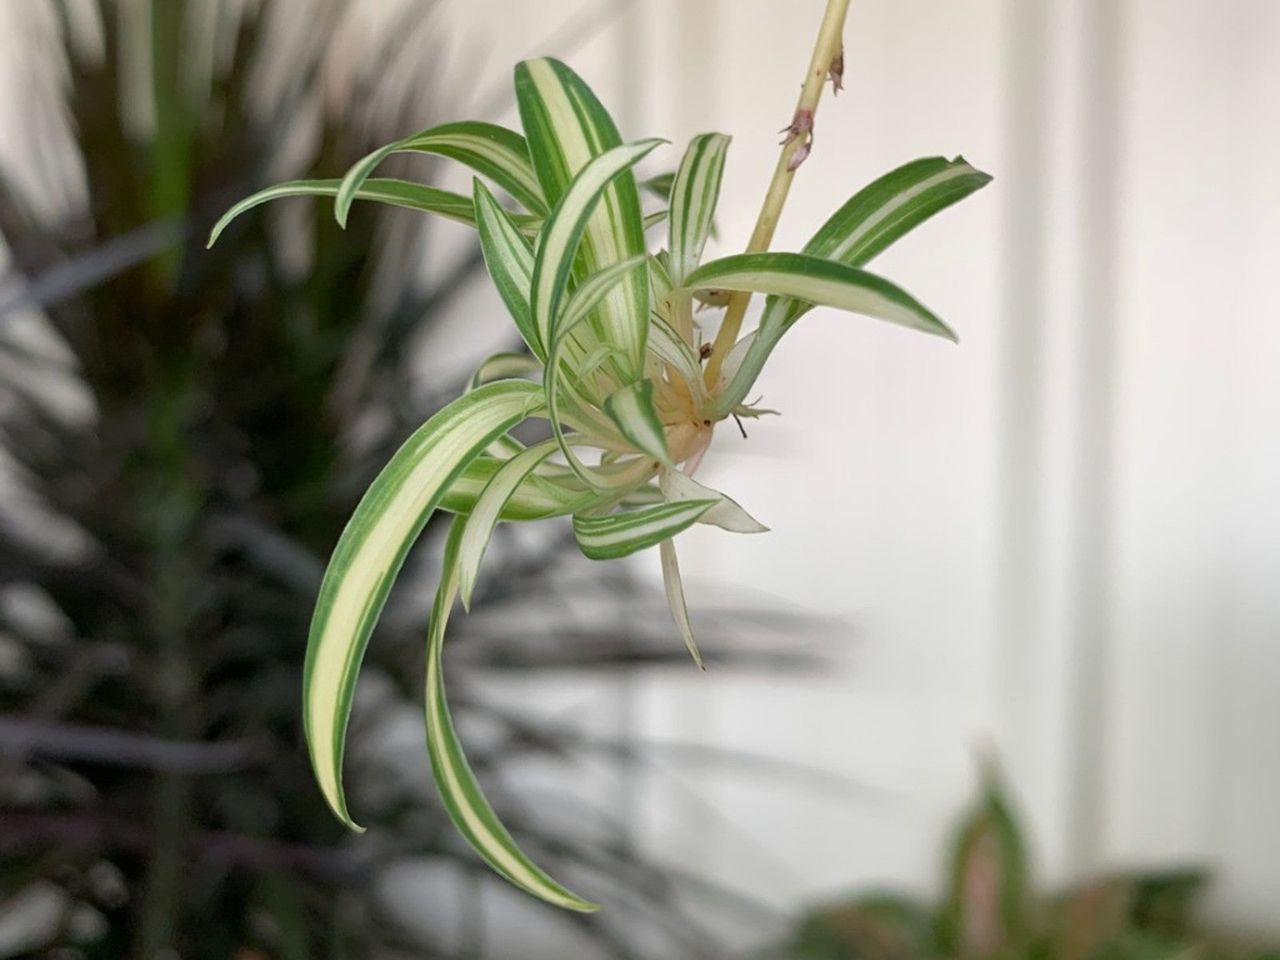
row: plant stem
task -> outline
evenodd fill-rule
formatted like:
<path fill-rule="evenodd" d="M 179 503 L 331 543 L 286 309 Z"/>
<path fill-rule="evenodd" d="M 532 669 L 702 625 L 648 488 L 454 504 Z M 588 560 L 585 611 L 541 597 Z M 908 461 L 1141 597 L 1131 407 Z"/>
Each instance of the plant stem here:
<path fill-rule="evenodd" d="M 794 116 L 796 124 L 804 117 L 811 126 L 831 65 L 841 55 L 843 30 L 850 0 L 828 0 L 818 36 Z M 766 251 L 769 247 L 797 167 L 796 154 L 810 147 L 810 134 L 804 130 L 797 135 L 793 133 L 784 143 L 746 252 L 751 253 Z M 704 377 L 708 387 L 715 388 L 723 361 L 737 339 L 751 297 L 748 292 L 736 292 L 731 297 L 708 359 Z"/>

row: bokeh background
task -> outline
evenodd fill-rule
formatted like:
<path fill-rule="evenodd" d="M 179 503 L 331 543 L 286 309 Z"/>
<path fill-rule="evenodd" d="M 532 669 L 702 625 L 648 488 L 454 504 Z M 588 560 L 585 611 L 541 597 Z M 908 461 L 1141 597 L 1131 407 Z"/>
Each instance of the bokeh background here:
<path fill-rule="evenodd" d="M 0 6 L 0 414 L 5 420 L 0 686 L 0 938 L 14 956 L 741 956 L 782 942 L 811 905 L 869 889 L 941 897 L 947 837 L 990 759 L 1018 813 L 1039 884 L 1055 890 L 1106 871 L 1206 867 L 1214 877 L 1196 920 L 1241 936 L 1280 936 L 1280 433 L 1280 4 L 1261 0 L 854 0 L 846 37 L 845 92 L 824 105 L 774 246 L 793 250 L 850 192 L 914 156 L 962 153 L 996 182 L 885 255 L 876 269 L 908 287 L 960 331 L 960 347 L 819 310 L 784 342 L 760 385 L 779 417 L 719 434 L 703 470 L 773 530 L 749 540 L 696 530 L 682 538 L 692 613 L 716 656 L 706 676 L 684 664 L 650 556 L 623 573 L 574 559 L 560 530 L 519 531 L 503 540 L 489 598 L 456 631 L 465 739 L 532 844 L 610 904 L 601 919 L 563 919 L 489 881 L 447 832 L 430 792 L 415 706 L 431 549 L 397 599 L 361 695 L 355 768 L 375 830 L 357 843 L 327 823 L 297 750 L 296 679 L 313 579 L 362 485 L 400 439 L 510 335 L 466 230 L 370 210 L 342 235 L 319 202 L 278 203 L 205 255 L 207 223 L 236 197 L 287 175 L 337 176 L 369 147 L 435 121 L 477 116 L 515 125 L 509 67 L 526 55 L 560 55 L 594 86 L 628 137 L 732 133 L 716 249 L 734 252 L 749 234 L 823 6 L 818 0 L 284 0 L 10 1 Z M 465 190 L 461 171 L 419 161 L 399 172 Z"/>

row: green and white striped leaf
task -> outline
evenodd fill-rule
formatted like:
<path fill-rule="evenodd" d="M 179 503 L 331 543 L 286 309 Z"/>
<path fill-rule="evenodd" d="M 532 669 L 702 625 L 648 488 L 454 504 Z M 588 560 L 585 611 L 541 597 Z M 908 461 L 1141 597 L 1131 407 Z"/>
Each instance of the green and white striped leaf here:
<path fill-rule="evenodd" d="M 458 562 L 460 590 L 464 608 L 469 609 L 474 586 L 487 545 L 507 503 L 545 460 L 559 450 L 559 444 L 553 439 L 531 446 L 510 459 L 497 470 L 475 504 L 466 522 L 460 545 Z"/>
<path fill-rule="evenodd" d="M 515 73 L 517 100 L 533 166 L 549 205 L 553 207 L 569 193 L 570 185 L 593 159 L 623 144 L 613 121 L 587 85 L 564 64 L 552 59 L 535 59 L 518 64 Z M 579 279 L 594 273 L 611 264 L 646 252 L 643 220 L 635 178 L 629 169 L 619 170 L 605 186 L 598 206 L 592 210 L 583 230 L 581 248 L 577 253 Z M 632 376 L 642 372 L 649 302 L 648 278 L 636 275 L 614 292 L 602 307 L 595 325 L 600 340 L 618 348 L 627 359 L 623 372 Z"/>
<path fill-rule="evenodd" d="M 722 493 L 702 485 L 679 470 L 664 470 L 660 478 L 660 489 L 668 502 L 716 500 L 716 504 L 699 518 L 700 523 L 713 525 L 730 532 L 741 533 L 755 533 L 768 532 L 767 528 L 748 513 L 733 499 Z"/>
<path fill-rule="evenodd" d="M 605 296 L 629 273 L 645 262 L 645 257 L 641 256 L 614 264 L 591 277 L 576 290 L 558 317 L 553 319 L 553 337 L 544 384 L 548 412 L 554 435 L 571 470 L 586 484 L 599 491 L 610 491 L 616 487 L 616 482 L 583 463 L 576 455 L 564 432 L 564 421 L 571 419 L 562 408 L 560 393 L 562 386 L 569 394 L 570 409 L 576 414 L 596 422 L 586 425 L 593 436 L 610 435 L 615 432 L 610 423 L 585 396 L 580 380 L 587 375 L 592 364 L 614 355 L 614 349 L 605 343 L 580 360 L 565 349 L 574 345 L 575 333 Z"/>
<path fill-rule="evenodd" d="M 535 215 L 545 214 L 548 206 L 531 164 L 525 139 L 515 132 L 494 124 L 475 121 L 460 121 L 430 128 L 375 150 L 353 165 L 342 180 L 335 202 L 335 215 L 339 224 L 345 225 L 350 205 L 374 169 L 392 154 L 406 152 L 433 154 L 459 161 L 498 184 Z"/>
<path fill-rule="evenodd" d="M 498 381 L 464 395 L 433 416 L 408 439 L 370 486 L 341 536 L 325 574 L 313 616 L 304 667 L 304 723 L 312 766 L 324 797 L 341 820 L 354 829 L 359 829 L 347 811 L 341 774 L 346 729 L 360 661 L 393 582 L 409 550 L 442 497 L 470 460 L 540 406 L 541 387 L 524 381 Z"/>
<path fill-rule="evenodd" d="M 568 515 L 603 502 L 602 496 L 592 491 L 566 488 L 557 481 L 544 477 L 532 476 L 521 484 L 503 506 L 500 516 L 501 521 L 530 521 Z M 482 455 L 471 462 L 449 486 L 438 505 L 439 509 L 462 515 L 469 515 L 475 510 L 475 504 L 494 475 L 508 460 Z"/>
<path fill-rule="evenodd" d="M 955 335 L 939 318 L 899 287 L 876 275 L 855 267 L 803 254 L 787 253 L 758 253 L 731 256 L 704 264 L 687 279 L 686 287 L 691 290 L 709 289 L 766 293 L 849 311 L 955 341 Z"/>
<path fill-rule="evenodd" d="M 480 180 L 476 179 L 473 186 L 475 216 L 482 253 L 490 276 L 519 333 L 536 357 L 545 361 L 547 350 L 532 319 L 530 296 L 534 259 L 532 245 L 521 233 L 511 217 L 500 205 Z"/>
<path fill-rule="evenodd" d="M 366 181 L 354 194 L 352 198 L 378 202 L 437 214 L 468 225 L 475 225 L 472 201 L 460 194 L 406 181 L 393 179 L 374 179 Z M 236 218 L 249 210 L 273 200 L 294 197 L 336 197 L 341 183 L 337 180 L 301 180 L 282 183 L 265 189 L 243 199 L 227 210 L 212 229 L 207 246 L 212 247 L 226 227 Z"/>
<path fill-rule="evenodd" d="M 655 545 L 685 530 L 716 505 L 719 500 L 690 500 L 673 503 L 666 502 L 624 513 L 612 514 L 600 517 L 575 514 L 573 521 L 574 532 L 582 552 L 590 559 L 601 560 L 616 559 Z"/>
<path fill-rule="evenodd" d="M 540 235 L 532 279 L 531 304 L 535 327 L 545 344 L 552 341 L 561 301 L 573 270 L 575 257 L 593 211 L 608 189 L 610 182 L 648 154 L 661 141 L 650 140 L 615 147 L 588 161 L 574 179 L 549 217 Z M 638 301 L 637 309 L 643 309 L 643 314 L 626 315 L 625 324 L 597 325 L 597 333 L 601 341 L 614 347 L 632 363 L 631 375 L 641 369 L 648 324 L 648 278 L 639 274 L 636 279 L 625 282 L 628 290 L 637 286 L 643 288 L 643 295 L 637 298 L 628 292 L 622 306 L 628 308 Z M 597 274 L 611 265 L 630 260 L 645 253 L 642 245 L 639 251 L 611 257 L 604 263 L 594 266 L 587 276 Z"/>
<path fill-rule="evenodd" d="M 669 225 L 670 276 L 675 286 L 681 286 L 684 280 L 698 265 L 711 227 L 718 199 L 726 154 L 731 138 L 723 134 L 707 133 L 694 137 L 687 148 L 671 188 Z"/>
<path fill-rule="evenodd" d="M 804 253 L 854 266 L 862 266 L 916 226 L 989 183 L 993 178 L 968 164 L 961 156 L 949 161 L 939 156 L 910 162 L 882 176 L 858 192 L 827 220 L 803 249 Z"/>
<path fill-rule="evenodd" d="M 628 274 L 645 265 L 649 259 L 643 254 L 613 264 L 590 276 L 577 287 L 564 305 L 559 317 L 552 320 L 553 336 L 563 327 L 572 328 L 587 318 L 612 291 L 623 282 Z M 609 344 L 603 344 L 609 351 L 616 351 L 615 347 Z"/>
<path fill-rule="evenodd" d="M 705 670 L 705 666 L 693 633 L 687 609 L 684 590 L 678 562 L 674 539 L 666 539 L 659 544 L 660 556 L 665 591 L 673 620 L 677 626 L 692 658 L 699 669 Z"/>
<path fill-rule="evenodd" d="M 443 645 L 448 620 L 459 587 L 458 557 L 464 526 L 460 518 L 454 521 L 446 545 L 443 571 L 433 607 L 428 638 L 426 682 L 426 726 L 428 750 L 436 782 L 450 819 L 472 847 L 493 869 L 520 889 L 553 905 L 580 912 L 594 912 L 599 906 L 576 895 L 550 877 L 520 849 L 485 797 L 466 759 L 449 711 L 443 678 Z"/>
<path fill-rule="evenodd" d="M 671 366 L 692 389 L 699 389 L 702 382 L 700 361 L 690 345 L 674 331 L 669 324 L 655 316 L 651 320 L 649 347 L 650 353 L 660 361 Z"/>
<path fill-rule="evenodd" d="M 612 394 L 605 400 L 604 410 L 625 438 L 637 449 L 666 465 L 671 466 L 670 454 L 667 446 L 664 426 L 654 404 L 654 386 L 652 381 L 646 378 L 623 387 Z"/>

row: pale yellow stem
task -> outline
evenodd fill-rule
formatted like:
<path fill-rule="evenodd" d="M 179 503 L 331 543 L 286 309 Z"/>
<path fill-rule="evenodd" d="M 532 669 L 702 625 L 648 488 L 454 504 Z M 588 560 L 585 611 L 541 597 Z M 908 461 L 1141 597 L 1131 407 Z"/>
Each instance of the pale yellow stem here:
<path fill-rule="evenodd" d="M 811 126 L 831 65 L 841 55 L 843 30 L 850 0 L 828 0 L 811 61 L 804 82 L 794 117 L 798 121 L 805 117 Z M 747 254 L 768 250 L 798 165 L 795 154 L 809 148 L 810 134 L 805 131 L 789 137 L 783 146 L 752 235 L 746 249 Z M 738 337 L 750 298 L 750 293 L 736 292 L 731 296 L 705 368 L 704 379 L 709 388 L 714 389 L 719 379 L 722 363 Z"/>

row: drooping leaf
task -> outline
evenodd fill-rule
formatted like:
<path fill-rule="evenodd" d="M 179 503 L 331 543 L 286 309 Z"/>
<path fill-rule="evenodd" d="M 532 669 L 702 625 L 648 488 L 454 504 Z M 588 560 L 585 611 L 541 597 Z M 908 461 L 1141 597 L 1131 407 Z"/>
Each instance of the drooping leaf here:
<path fill-rule="evenodd" d="M 458 555 L 459 588 L 464 607 L 469 610 L 473 589 L 485 550 L 504 509 L 521 485 L 527 482 L 536 468 L 559 449 L 557 441 L 553 439 L 529 447 L 506 461 L 494 474 L 476 501 L 467 519 L 460 543 Z"/>
<path fill-rule="evenodd" d="M 475 225 L 472 201 L 462 195 L 407 181 L 391 179 L 372 179 L 364 182 L 353 198 L 383 203 L 437 214 L 468 225 Z M 273 200 L 299 196 L 322 197 L 336 197 L 341 182 L 337 180 L 302 180 L 277 184 L 245 198 L 227 210 L 211 230 L 207 246 L 212 247 L 226 227 L 237 217 L 251 209 Z M 527 227 L 532 221 L 526 217 L 521 220 Z"/>
<path fill-rule="evenodd" d="M 590 559 L 601 560 L 615 559 L 655 545 L 685 530 L 719 502 L 718 500 L 689 500 L 674 503 L 666 502 L 628 512 L 597 516 L 575 515 L 573 521 L 574 532 L 582 552 Z"/>
<path fill-rule="evenodd" d="M 673 620 L 679 630 L 687 648 L 696 665 L 705 671 L 705 666 L 693 633 L 688 613 L 683 584 L 679 568 L 674 539 L 666 539 L 659 544 L 661 564 L 665 591 Z"/>
<path fill-rule="evenodd" d="M 459 161 L 498 184 L 535 215 L 545 214 L 548 206 L 530 163 L 528 148 L 523 137 L 515 132 L 494 124 L 475 121 L 461 121 L 432 127 L 373 151 L 352 166 L 342 180 L 335 202 L 335 215 L 339 224 L 345 225 L 351 203 L 374 169 L 393 153 L 414 152 L 439 155 Z"/>
<path fill-rule="evenodd" d="M 339 540 L 324 577 L 312 621 L 304 670 L 304 723 L 312 765 L 323 795 L 342 822 L 359 830 L 347 811 L 341 776 L 346 729 L 360 661 L 391 586 L 409 550 L 445 492 L 467 464 L 491 443 L 541 406 L 542 388 L 527 381 L 492 382 L 460 397 L 429 419 L 396 453 L 365 494 Z"/>
<path fill-rule="evenodd" d="M 670 255 L 669 270 L 674 286 L 681 286 L 684 280 L 698 265 L 711 227 L 718 198 L 726 154 L 731 138 L 723 134 L 707 133 L 695 137 L 690 143 L 678 169 L 670 193 L 669 246 Z"/>
<path fill-rule="evenodd" d="M 463 519 L 457 518 L 451 527 L 445 551 L 443 570 L 432 611 L 428 640 L 426 683 L 426 725 L 428 750 L 436 782 L 450 819 L 469 843 L 492 868 L 522 890 L 556 906 L 582 912 L 592 912 L 600 908 L 573 893 L 551 878 L 520 849 L 485 797 L 465 757 L 448 706 L 443 679 L 443 645 L 448 619 L 458 591 L 458 554 L 464 528 Z"/>
<path fill-rule="evenodd" d="M 515 75 L 517 101 L 533 165 L 549 205 L 554 207 L 568 193 L 571 183 L 593 159 L 623 144 L 613 121 L 588 86 L 568 67 L 554 59 L 535 59 L 517 65 Z M 634 176 L 626 167 L 611 177 L 598 204 L 585 224 L 577 260 L 580 280 L 611 264 L 646 252 L 643 218 Z M 648 278 L 638 275 L 619 287 L 602 307 L 595 325 L 600 339 L 617 347 L 624 358 L 623 373 L 634 377 L 642 371 L 649 306 Z"/>
<path fill-rule="evenodd" d="M 670 466 L 671 460 L 663 424 L 654 405 L 654 386 L 651 380 L 643 379 L 622 387 L 607 398 L 604 405 L 605 411 L 621 433 L 635 447 L 663 464 Z"/>

